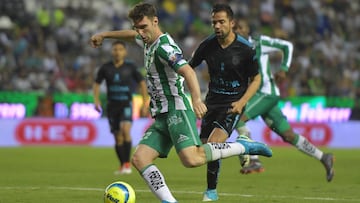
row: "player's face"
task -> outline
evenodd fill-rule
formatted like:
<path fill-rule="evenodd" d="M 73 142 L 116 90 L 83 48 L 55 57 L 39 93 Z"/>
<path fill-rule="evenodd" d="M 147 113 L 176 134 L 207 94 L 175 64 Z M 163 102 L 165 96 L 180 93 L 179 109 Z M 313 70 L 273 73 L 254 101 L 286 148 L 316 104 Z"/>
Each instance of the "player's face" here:
<path fill-rule="evenodd" d="M 133 27 L 138 33 L 141 37 L 144 42 L 147 43 L 151 43 L 155 41 L 155 33 L 158 23 L 158 19 L 157 17 L 149 18 L 146 15 L 143 19 L 137 22 L 135 22 Z"/>
<path fill-rule="evenodd" d="M 228 18 L 227 14 L 225 11 L 221 11 L 212 14 L 212 26 L 214 30 L 216 36 L 220 39 L 225 39 L 231 33 L 234 26 L 234 22 Z"/>
<path fill-rule="evenodd" d="M 249 35 L 250 29 L 248 24 L 246 24 L 248 23 L 242 20 L 239 20 L 237 23 L 236 29 L 234 31 L 239 34 L 245 37 L 248 37 Z"/>
<path fill-rule="evenodd" d="M 116 44 L 112 46 L 112 56 L 114 60 L 123 60 L 126 56 L 127 52 L 125 47 L 121 44 Z"/>

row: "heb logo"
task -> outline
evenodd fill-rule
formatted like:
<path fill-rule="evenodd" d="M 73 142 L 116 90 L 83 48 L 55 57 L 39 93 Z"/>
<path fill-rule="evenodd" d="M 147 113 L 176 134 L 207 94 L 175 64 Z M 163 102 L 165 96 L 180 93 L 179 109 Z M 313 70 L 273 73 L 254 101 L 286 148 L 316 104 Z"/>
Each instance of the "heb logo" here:
<path fill-rule="evenodd" d="M 61 120 L 53 119 L 26 119 L 21 122 L 17 125 L 15 131 L 16 140 L 22 144 L 85 144 L 89 144 L 95 140 L 96 134 L 96 128 L 91 122 L 87 121 Z"/>
<path fill-rule="evenodd" d="M 333 137 L 332 132 L 328 125 L 321 123 L 292 123 L 291 125 L 295 133 L 301 134 L 301 135 L 305 137 L 312 143 L 317 146 L 324 146 L 328 145 L 332 138 Z M 289 145 L 283 141 L 281 137 L 276 134 L 276 133 L 271 131 L 268 127 L 265 127 L 263 131 L 263 137 L 265 142 L 270 145 L 275 146 L 284 146 Z"/>

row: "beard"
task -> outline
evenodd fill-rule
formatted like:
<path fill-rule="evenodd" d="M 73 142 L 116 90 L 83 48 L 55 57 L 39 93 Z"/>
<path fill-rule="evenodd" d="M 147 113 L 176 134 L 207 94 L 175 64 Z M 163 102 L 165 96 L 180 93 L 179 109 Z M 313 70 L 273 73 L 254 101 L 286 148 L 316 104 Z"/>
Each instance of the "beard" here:
<path fill-rule="evenodd" d="M 229 34 L 230 32 L 217 31 L 216 33 L 215 31 L 215 34 L 217 38 L 222 40 L 229 36 Z"/>

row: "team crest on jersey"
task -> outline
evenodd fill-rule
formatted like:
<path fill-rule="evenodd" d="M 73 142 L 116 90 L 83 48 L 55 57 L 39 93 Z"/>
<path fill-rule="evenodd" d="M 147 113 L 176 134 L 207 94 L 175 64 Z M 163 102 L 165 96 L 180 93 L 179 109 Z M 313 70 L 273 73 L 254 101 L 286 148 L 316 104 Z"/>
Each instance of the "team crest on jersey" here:
<path fill-rule="evenodd" d="M 239 57 L 235 56 L 233 56 L 232 61 L 233 66 L 234 65 L 238 65 L 240 62 L 240 61 Z"/>
<path fill-rule="evenodd" d="M 116 82 L 120 81 L 120 76 L 117 72 L 114 76 L 113 81 Z"/>
<path fill-rule="evenodd" d="M 183 120 L 181 117 L 176 117 L 178 116 L 174 115 L 169 118 L 168 119 L 168 124 L 169 126 L 174 125 L 176 125 L 184 121 Z"/>
<path fill-rule="evenodd" d="M 179 62 L 182 58 L 182 55 L 181 54 L 174 51 L 174 53 L 173 51 L 170 55 L 169 53 L 169 63 L 170 61 L 172 65 L 174 65 Z"/>

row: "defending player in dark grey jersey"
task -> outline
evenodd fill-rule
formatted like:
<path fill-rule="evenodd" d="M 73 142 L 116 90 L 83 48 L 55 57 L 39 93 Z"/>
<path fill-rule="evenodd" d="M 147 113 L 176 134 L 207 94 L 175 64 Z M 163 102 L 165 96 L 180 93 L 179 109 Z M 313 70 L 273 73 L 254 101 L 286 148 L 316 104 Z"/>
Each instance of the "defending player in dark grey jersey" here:
<path fill-rule="evenodd" d="M 256 55 L 256 51 L 250 43 L 244 38 L 234 33 L 233 29 L 234 25 L 233 12 L 229 5 L 223 4 L 217 4 L 213 6 L 212 15 L 212 25 L 215 33 L 201 43 L 194 53 L 189 65 L 194 67 L 198 66 L 202 61 L 206 61 L 210 77 L 209 89 L 205 102 L 208 108 L 208 111 L 202 120 L 200 136 L 203 142 L 225 142 L 231 134 L 244 110 L 245 106 L 248 101 L 255 93 L 260 85 L 260 77 Z M 214 201 L 218 199 L 216 190 L 217 182 L 217 177 L 220 165 L 219 160 L 208 163 L 207 174 L 207 189 L 204 194 L 203 201 Z"/>
<path fill-rule="evenodd" d="M 94 85 L 93 86 L 95 107 L 97 111 L 101 112 L 100 94 L 99 96 L 100 84 L 105 80 L 107 88 L 107 116 L 109 123 L 111 132 L 115 138 L 115 148 L 116 154 L 120 162 L 120 166 L 118 170 L 115 171 L 115 174 L 127 174 L 131 173 L 130 154 L 132 145 L 130 132 L 132 124 L 132 86 L 136 84 L 139 86 L 139 91 L 142 96 L 144 105 L 142 107 L 146 107 L 145 102 L 147 95 L 145 80 L 134 64 L 124 59 L 126 58 L 127 52 L 124 41 L 115 41 L 112 45 L 112 61 L 106 63 L 102 65 L 97 73 Z M 146 114 L 147 108 L 143 108 L 142 109 L 142 114 Z"/>

